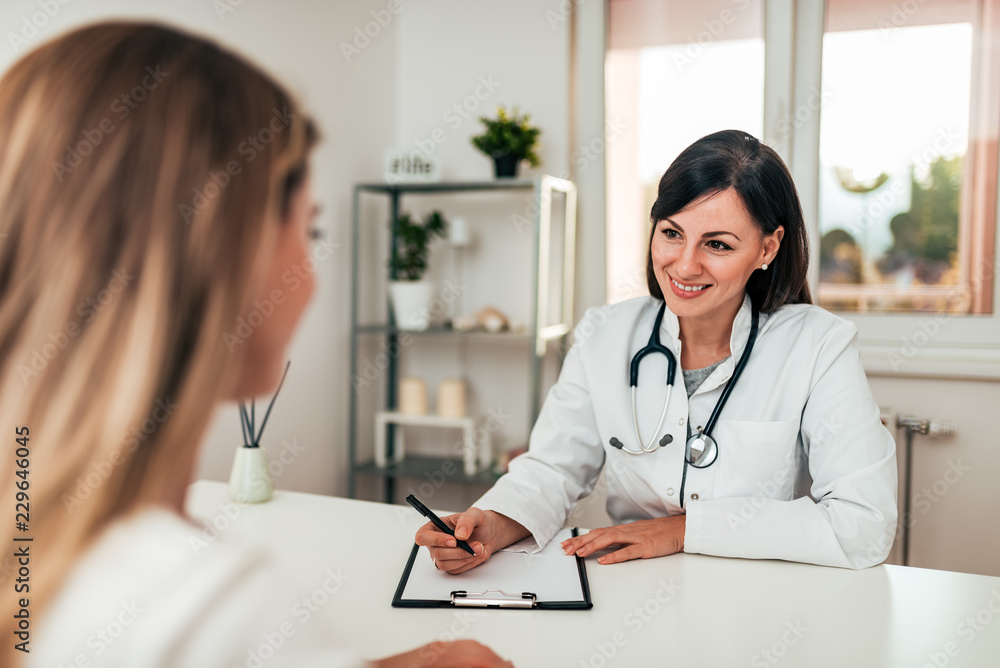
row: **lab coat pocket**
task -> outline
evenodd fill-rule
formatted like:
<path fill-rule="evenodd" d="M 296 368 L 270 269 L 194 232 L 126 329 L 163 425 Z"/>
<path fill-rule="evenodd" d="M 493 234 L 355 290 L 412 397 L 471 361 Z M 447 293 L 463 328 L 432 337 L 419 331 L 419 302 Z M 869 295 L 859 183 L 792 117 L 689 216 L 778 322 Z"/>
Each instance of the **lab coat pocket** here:
<path fill-rule="evenodd" d="M 720 419 L 714 433 L 719 447 L 719 457 L 715 464 L 718 468 L 714 480 L 714 498 L 750 497 L 754 496 L 786 500 L 793 499 L 796 463 L 796 452 L 799 430 L 799 420 L 766 422 L 727 420 Z"/>

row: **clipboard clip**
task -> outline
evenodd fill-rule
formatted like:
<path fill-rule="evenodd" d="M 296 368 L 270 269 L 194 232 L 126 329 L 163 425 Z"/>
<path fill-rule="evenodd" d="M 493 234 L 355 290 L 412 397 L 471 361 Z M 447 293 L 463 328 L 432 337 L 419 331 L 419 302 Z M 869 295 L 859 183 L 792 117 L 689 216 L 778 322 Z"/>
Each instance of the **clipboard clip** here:
<path fill-rule="evenodd" d="M 529 592 L 524 592 L 520 594 L 511 594 L 498 589 L 490 589 L 480 592 L 469 592 L 461 590 L 451 592 L 451 603 L 457 607 L 488 607 L 511 608 L 533 608 L 536 603 L 536 595 Z"/>

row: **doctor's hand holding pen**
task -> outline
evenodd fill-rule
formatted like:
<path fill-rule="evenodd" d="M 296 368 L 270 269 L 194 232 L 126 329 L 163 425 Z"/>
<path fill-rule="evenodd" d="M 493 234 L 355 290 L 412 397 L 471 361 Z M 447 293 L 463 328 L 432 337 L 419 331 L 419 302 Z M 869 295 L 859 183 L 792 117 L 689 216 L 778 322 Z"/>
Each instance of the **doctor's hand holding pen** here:
<path fill-rule="evenodd" d="M 484 563 L 492 554 L 528 536 L 529 532 L 519 523 L 495 511 L 484 511 L 473 506 L 463 513 L 446 516 L 441 518 L 448 526 L 454 529 L 454 537 L 438 529 L 431 521 L 417 531 L 415 538 L 417 544 L 428 548 L 435 565 L 440 570 L 452 574 L 459 574 Z M 458 540 L 467 542 L 475 554 L 471 555 L 458 546 Z"/>
<path fill-rule="evenodd" d="M 429 522 L 418 530 L 414 540 L 418 545 L 427 546 L 436 568 L 451 574 L 458 574 L 469 570 L 485 562 L 494 553 L 528 536 L 529 532 L 519 523 L 499 513 L 472 507 L 465 512 L 440 518 L 456 532 L 454 537 L 441 531 Z M 681 515 L 644 520 L 593 530 L 587 533 L 564 541 L 561 545 L 565 553 L 585 557 L 614 546 L 620 546 L 617 550 L 601 556 L 597 562 L 601 564 L 612 564 L 634 559 L 666 556 L 683 551 L 686 515 Z M 476 554 L 470 555 L 458 546 L 459 539 L 467 542 Z"/>

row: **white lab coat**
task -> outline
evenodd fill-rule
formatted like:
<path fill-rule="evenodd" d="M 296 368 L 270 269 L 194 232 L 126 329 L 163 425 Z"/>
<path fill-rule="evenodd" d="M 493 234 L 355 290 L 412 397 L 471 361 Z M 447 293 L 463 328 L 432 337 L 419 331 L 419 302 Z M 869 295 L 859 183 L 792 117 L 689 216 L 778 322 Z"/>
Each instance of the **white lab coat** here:
<path fill-rule="evenodd" d="M 677 368 L 664 429 L 674 437 L 672 443 L 649 454 L 631 456 L 608 445 L 614 435 L 632 450 L 636 448 L 627 370 L 634 353 L 647 344 L 661 301 L 646 297 L 588 310 L 575 331 L 575 342 L 567 355 L 558 382 L 551 388 L 530 437 L 529 451 L 511 462 L 510 471 L 474 505 L 504 514 L 525 526 L 540 546 L 546 544 L 565 521 L 576 502 L 591 492 L 603 467 L 607 483 L 607 512 L 616 523 L 687 513 L 684 551 L 731 557 L 780 559 L 859 569 L 884 561 L 895 535 L 897 474 L 894 439 L 882 423 L 860 361 L 856 326 L 814 305 L 787 305 L 770 314 L 760 314 L 758 338 L 744 370 L 719 417 L 713 435 L 719 446 L 718 461 L 703 470 L 688 466 L 681 499 L 688 417 L 694 429 L 706 423 L 748 340 L 751 318 L 749 297 L 735 317 L 730 344 L 732 355 L 720 364 L 688 401 L 684 387 L 678 318 L 667 308 L 661 325 L 661 342 L 677 357 Z M 667 363 L 664 355 L 651 354 L 640 365 L 637 399 L 640 435 L 649 443 L 665 400 Z"/>

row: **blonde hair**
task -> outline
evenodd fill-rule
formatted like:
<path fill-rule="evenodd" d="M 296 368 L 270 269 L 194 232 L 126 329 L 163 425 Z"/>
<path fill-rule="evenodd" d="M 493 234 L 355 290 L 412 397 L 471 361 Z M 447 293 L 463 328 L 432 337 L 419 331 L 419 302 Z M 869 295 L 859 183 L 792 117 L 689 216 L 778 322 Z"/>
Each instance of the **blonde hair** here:
<path fill-rule="evenodd" d="M 280 85 L 254 66 L 210 42 L 161 25 L 120 22 L 86 26 L 45 44 L 13 65 L 0 82 L 0 444 L 0 497 L 7 515 L 0 541 L 7 546 L 30 546 L 30 592 L 14 593 L 18 564 L 0 559 L 0 607 L 3 611 L 1 664 L 10 665 L 24 655 L 12 648 L 19 598 L 29 598 L 32 629 L 78 554 L 112 520 L 144 504 L 164 503 L 187 476 L 215 404 L 237 392 L 243 345 L 230 352 L 224 341 L 261 281 L 279 221 L 284 218 L 290 195 L 303 179 L 316 130 Z M 26 491 L 31 513 L 26 533 L 14 528 L 15 492 Z M 28 461 L 15 462 L 15 428 L 28 427 Z M 27 491 L 18 472 L 27 462 Z M 34 542 L 13 543 L 11 539 L 28 535 Z"/>

